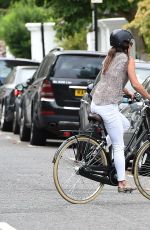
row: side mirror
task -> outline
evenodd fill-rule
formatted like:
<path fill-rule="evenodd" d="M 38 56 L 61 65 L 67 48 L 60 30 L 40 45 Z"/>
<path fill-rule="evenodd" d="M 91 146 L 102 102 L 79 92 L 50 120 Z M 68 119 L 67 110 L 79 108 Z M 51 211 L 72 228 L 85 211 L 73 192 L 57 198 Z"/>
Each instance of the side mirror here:
<path fill-rule="evenodd" d="M 16 85 L 15 89 L 21 91 L 25 90 L 24 89 L 24 88 L 23 84 L 20 84 Z"/>
<path fill-rule="evenodd" d="M 23 84 L 19 84 L 15 86 L 14 94 L 16 98 L 17 97 L 22 96 L 20 95 L 24 92 L 24 88 Z"/>
<path fill-rule="evenodd" d="M 33 78 L 29 78 L 26 82 L 27 87 L 28 86 L 32 84 L 34 80 Z"/>
<path fill-rule="evenodd" d="M 4 85 L 3 84 L 1 80 L 0 81 L 0 86 Z"/>
<path fill-rule="evenodd" d="M 90 94 L 94 86 L 94 84 L 92 83 L 88 85 L 87 88 L 87 93 Z"/>
<path fill-rule="evenodd" d="M 1 77 L 0 81 L 0 85 L 1 87 L 4 83 Z"/>

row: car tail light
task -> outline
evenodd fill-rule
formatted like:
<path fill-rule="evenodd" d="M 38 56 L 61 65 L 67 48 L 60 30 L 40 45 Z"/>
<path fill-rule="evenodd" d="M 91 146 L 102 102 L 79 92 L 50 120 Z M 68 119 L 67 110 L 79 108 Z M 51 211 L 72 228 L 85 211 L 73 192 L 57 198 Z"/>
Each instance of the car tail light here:
<path fill-rule="evenodd" d="M 22 94 L 22 91 L 17 89 L 15 89 L 14 92 L 14 96 L 18 97 L 18 96 Z"/>
<path fill-rule="evenodd" d="M 53 111 L 41 111 L 41 115 L 47 116 L 51 115 L 55 115 L 55 112 Z"/>
<path fill-rule="evenodd" d="M 64 133 L 63 131 L 63 136 L 66 137 L 70 137 L 71 136 L 71 132 L 67 131 L 65 131 Z"/>
<path fill-rule="evenodd" d="M 40 93 L 41 97 L 48 98 L 54 98 L 53 89 L 52 90 L 52 85 L 49 80 L 45 79 L 43 82 L 43 84 L 42 84 Z"/>

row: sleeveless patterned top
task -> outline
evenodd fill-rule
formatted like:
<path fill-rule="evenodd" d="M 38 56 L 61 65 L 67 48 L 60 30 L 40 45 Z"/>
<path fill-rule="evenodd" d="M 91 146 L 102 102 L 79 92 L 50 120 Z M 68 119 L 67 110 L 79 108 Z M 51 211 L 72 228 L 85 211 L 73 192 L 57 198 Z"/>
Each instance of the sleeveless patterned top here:
<path fill-rule="evenodd" d="M 121 53 L 117 52 L 110 65 L 109 66 L 108 70 L 104 73 L 106 74 L 101 74 L 101 78 L 99 82 L 97 84 L 95 88 L 93 93 L 92 100 L 96 105 L 102 105 L 117 104 L 122 100 L 123 94 L 123 89 L 125 86 L 128 80 L 127 70 L 128 64 L 128 57 L 125 53 Z"/>

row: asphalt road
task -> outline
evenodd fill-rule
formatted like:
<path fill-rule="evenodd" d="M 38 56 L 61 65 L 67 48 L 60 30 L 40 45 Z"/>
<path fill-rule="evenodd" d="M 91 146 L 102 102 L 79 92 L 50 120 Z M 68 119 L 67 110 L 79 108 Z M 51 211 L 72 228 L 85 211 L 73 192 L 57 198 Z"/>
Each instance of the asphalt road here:
<path fill-rule="evenodd" d="M 132 194 L 118 194 L 116 188 L 116 187 L 105 186 L 101 195 L 96 199 L 88 204 L 80 205 L 74 205 L 67 202 L 60 197 L 55 188 L 53 181 L 53 171 L 52 158 L 59 144 L 48 143 L 46 147 L 34 147 L 25 142 L 20 142 L 18 136 L 7 132 L 0 132 L 0 230 L 85 230 L 150 230 L 150 201 L 145 198 L 137 191 Z M 130 184 L 134 183 L 132 178 L 130 176 Z"/>

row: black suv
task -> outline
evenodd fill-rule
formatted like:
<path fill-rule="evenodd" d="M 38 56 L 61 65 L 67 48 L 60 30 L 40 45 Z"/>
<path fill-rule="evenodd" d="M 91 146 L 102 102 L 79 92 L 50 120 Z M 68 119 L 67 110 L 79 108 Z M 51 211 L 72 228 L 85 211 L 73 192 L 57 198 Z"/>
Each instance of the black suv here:
<path fill-rule="evenodd" d="M 22 96 L 21 111 L 20 134 L 20 138 L 22 141 L 26 141 L 30 140 L 31 145 L 44 145 L 46 141 L 46 138 L 63 137 L 68 136 L 79 129 L 79 116 L 80 102 L 81 98 L 85 92 L 89 82 L 93 82 L 100 70 L 104 59 L 106 55 L 98 52 L 90 51 L 67 51 L 56 49 L 54 49 L 44 58 L 33 77 L 32 82 Z"/>

